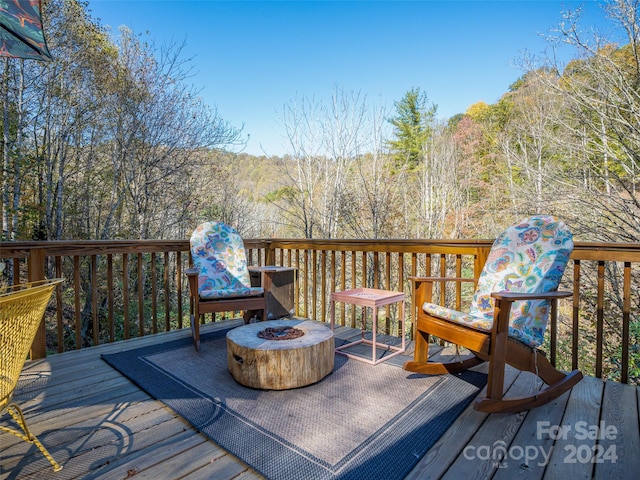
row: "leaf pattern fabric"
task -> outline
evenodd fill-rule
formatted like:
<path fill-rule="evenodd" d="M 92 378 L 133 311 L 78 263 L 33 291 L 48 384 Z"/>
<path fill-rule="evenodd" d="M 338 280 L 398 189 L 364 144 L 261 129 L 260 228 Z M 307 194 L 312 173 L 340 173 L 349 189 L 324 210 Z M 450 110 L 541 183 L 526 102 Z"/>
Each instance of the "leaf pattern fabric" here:
<path fill-rule="evenodd" d="M 491 330 L 493 324 L 494 302 L 490 293 L 505 291 L 524 293 L 539 293 L 553 291 L 557 289 L 573 248 L 573 238 L 565 224 L 554 217 L 540 215 L 530 217 L 507 229 L 495 241 L 479 279 L 470 310 L 467 314 L 453 310 L 428 302 L 423 305 L 424 311 L 432 315 L 485 331 Z M 549 315 L 550 305 L 546 300 L 513 302 L 509 325 L 509 335 L 533 347 L 542 345 Z"/>
<path fill-rule="evenodd" d="M 194 266 L 198 271 L 198 291 L 201 299 L 213 299 L 232 298 L 263 295 L 264 291 L 262 287 L 251 287 L 250 279 L 243 240 L 234 228 L 222 222 L 207 222 L 197 227 L 192 234 L 190 241 L 191 250 Z"/>

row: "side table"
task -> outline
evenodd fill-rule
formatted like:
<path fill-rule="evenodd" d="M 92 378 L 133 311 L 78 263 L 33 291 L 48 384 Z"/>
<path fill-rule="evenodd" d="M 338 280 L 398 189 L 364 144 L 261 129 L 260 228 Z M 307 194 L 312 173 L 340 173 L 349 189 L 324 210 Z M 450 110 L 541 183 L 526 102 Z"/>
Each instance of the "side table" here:
<path fill-rule="evenodd" d="M 248 267 L 252 287 L 264 287 L 267 305 L 266 310 L 267 318 L 261 320 L 272 320 L 293 315 L 295 306 L 294 298 L 295 290 L 295 277 L 297 269 L 293 267 L 267 266 L 258 267 L 252 266 Z M 261 284 L 264 273 L 264 285 Z"/>
<path fill-rule="evenodd" d="M 406 349 L 405 344 L 404 302 L 405 294 L 401 292 L 383 290 L 366 288 L 359 288 L 340 292 L 335 292 L 331 293 L 331 330 L 334 331 L 335 315 L 335 303 L 338 302 L 348 303 L 362 307 L 362 321 L 361 338 L 353 342 L 335 348 L 336 353 L 340 354 L 353 359 L 376 365 L 396 355 L 403 353 Z M 399 303 L 400 314 L 399 318 L 401 334 L 401 347 L 381 343 L 377 341 L 377 315 L 379 307 L 389 305 L 397 302 Z M 372 358 L 371 360 L 342 351 L 347 348 L 362 343 L 372 345 Z M 371 307 L 373 311 L 372 340 L 365 339 L 366 325 L 366 308 Z M 376 360 L 376 348 L 382 347 L 394 353 Z"/>

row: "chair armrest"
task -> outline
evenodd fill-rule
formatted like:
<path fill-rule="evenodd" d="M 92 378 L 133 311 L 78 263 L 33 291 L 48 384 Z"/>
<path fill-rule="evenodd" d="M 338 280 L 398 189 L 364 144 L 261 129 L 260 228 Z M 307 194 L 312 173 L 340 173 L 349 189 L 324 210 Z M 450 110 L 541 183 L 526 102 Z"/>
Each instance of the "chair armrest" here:
<path fill-rule="evenodd" d="M 574 292 L 566 291 L 557 291 L 534 293 L 528 293 L 510 292 L 506 291 L 504 292 L 495 292 L 491 294 L 491 297 L 497 299 L 511 302 L 523 300 L 555 300 L 572 296 Z"/>
<path fill-rule="evenodd" d="M 192 299 L 198 300 L 198 269 L 194 268 L 188 268 L 184 270 L 184 272 L 188 278 L 189 287 L 190 295 Z"/>
<path fill-rule="evenodd" d="M 425 277 L 411 276 L 407 278 L 415 283 L 426 282 L 445 282 L 449 281 L 462 282 L 477 282 L 477 279 L 464 277 Z"/>
<path fill-rule="evenodd" d="M 433 283 L 444 283 L 449 282 L 466 283 L 477 283 L 477 279 L 462 277 L 426 277 L 410 276 L 409 279 L 412 283 L 412 301 L 411 310 L 417 319 L 417 311 L 424 302 L 432 302 L 433 288 Z"/>
<path fill-rule="evenodd" d="M 198 274 L 198 270 L 195 268 L 188 268 L 184 270 L 184 271 L 187 276 L 197 276 Z"/>
<path fill-rule="evenodd" d="M 512 305 L 515 301 L 532 300 L 548 300 L 553 303 L 560 299 L 569 297 L 574 294 L 569 291 L 556 291 L 533 293 L 510 292 L 506 291 L 502 292 L 495 292 L 491 294 L 492 298 L 496 299 L 494 322 L 492 330 L 492 341 L 497 340 L 497 336 L 502 336 L 503 347 L 506 343 L 506 337 L 508 336 L 509 318 Z"/>

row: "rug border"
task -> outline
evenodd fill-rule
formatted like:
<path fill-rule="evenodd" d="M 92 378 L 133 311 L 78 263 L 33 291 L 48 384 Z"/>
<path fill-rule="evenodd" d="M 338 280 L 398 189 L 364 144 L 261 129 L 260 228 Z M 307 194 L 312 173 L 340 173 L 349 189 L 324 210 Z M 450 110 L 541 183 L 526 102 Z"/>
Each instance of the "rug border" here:
<path fill-rule="evenodd" d="M 371 436 L 372 442 L 364 442 L 335 464 L 331 464 L 267 431 L 210 396 L 148 361 L 146 357 L 167 351 L 183 348 L 192 344 L 190 337 L 165 342 L 102 355 L 102 359 L 152 397 L 166 405 L 198 431 L 260 473 L 271 479 L 345 479 L 401 478 L 406 475 L 451 425 L 455 419 L 471 402 L 486 383 L 486 374 L 470 371 L 457 375 L 444 375 L 422 395 L 409 404 L 397 415 L 381 426 Z M 462 388 L 468 385 L 469 392 L 456 404 L 438 407 L 435 414 L 430 401 L 433 396 L 451 388 L 450 382 L 457 377 L 463 380 Z M 202 343 L 224 338 L 233 327 L 206 333 L 201 336 Z M 425 418 L 406 435 L 398 435 L 409 423 L 407 418 L 422 413 L 427 414 L 419 418 Z M 385 461 L 373 469 L 364 462 L 357 459 L 364 454 L 371 458 L 384 455 Z M 165 375 L 168 381 L 161 384 L 144 382 L 151 370 Z M 263 450 L 286 459 L 275 466 L 262 458 Z M 191 418 L 183 404 L 186 397 L 191 403 L 191 409 L 202 413 L 203 421 Z M 248 452 L 240 447 L 241 452 L 234 446 L 239 438 L 257 447 Z M 391 440 L 380 432 L 394 428 L 399 430 L 395 432 L 398 438 Z M 408 439 L 415 436 L 431 438 L 427 441 L 414 442 Z M 435 435 L 418 435 L 423 431 L 436 429 Z M 233 425 L 223 426 L 228 422 L 240 422 Z M 391 447 L 401 452 L 390 453 Z M 185 396 L 185 391 L 191 392 L 193 396 Z M 215 433 L 207 431 L 215 426 Z M 181 398 L 181 403 L 177 402 L 174 397 Z M 397 365 L 388 364 L 394 368 L 401 368 Z"/>

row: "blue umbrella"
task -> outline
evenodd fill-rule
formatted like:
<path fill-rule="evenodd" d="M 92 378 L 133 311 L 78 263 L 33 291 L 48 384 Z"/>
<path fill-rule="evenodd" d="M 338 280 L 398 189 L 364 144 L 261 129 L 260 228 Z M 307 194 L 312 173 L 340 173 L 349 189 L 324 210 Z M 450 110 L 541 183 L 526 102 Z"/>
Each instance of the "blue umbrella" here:
<path fill-rule="evenodd" d="M 52 58 L 48 49 L 42 26 L 41 15 L 41 0 L 0 0 L 0 56 L 16 58 L 43 60 L 48 60 Z"/>

